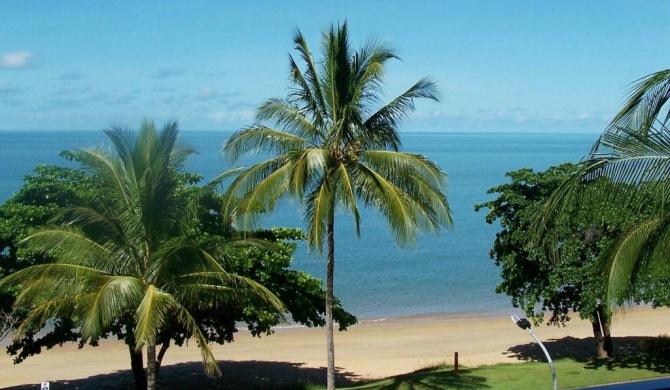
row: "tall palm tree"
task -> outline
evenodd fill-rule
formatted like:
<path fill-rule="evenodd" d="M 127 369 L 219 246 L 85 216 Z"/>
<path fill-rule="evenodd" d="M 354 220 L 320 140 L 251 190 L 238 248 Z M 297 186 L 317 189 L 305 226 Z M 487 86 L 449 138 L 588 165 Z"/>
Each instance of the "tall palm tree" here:
<path fill-rule="evenodd" d="M 624 202 L 631 218 L 637 220 L 634 227 L 622 233 L 619 237 L 602 255 L 604 270 L 609 279 L 608 298 L 612 304 L 618 305 L 626 302 L 633 296 L 638 278 L 658 266 L 668 267 L 667 253 L 670 249 L 670 209 L 668 205 L 670 198 L 670 130 L 668 126 L 670 115 L 667 102 L 670 97 L 670 68 L 644 77 L 633 84 L 627 101 L 594 145 L 588 157 L 582 164 L 582 168 L 561 186 L 547 205 L 542 223 L 550 228 L 553 219 L 568 216 L 572 206 L 588 193 L 605 202 Z M 588 186 L 597 187 L 598 191 L 583 191 Z"/>
<path fill-rule="evenodd" d="M 101 180 L 104 196 L 98 204 L 71 208 L 62 215 L 59 225 L 36 232 L 24 240 L 31 249 L 45 252 L 55 258 L 55 263 L 32 266 L 2 279 L 2 284 L 19 284 L 24 288 L 16 301 L 15 306 L 29 309 L 30 313 L 18 329 L 19 334 L 42 328 L 48 319 L 59 317 L 71 318 L 80 329 L 82 339 L 97 338 L 106 334 L 114 326 L 125 326 L 137 388 L 155 389 L 161 360 L 170 343 L 170 338 L 160 334 L 167 328 L 176 326 L 188 336 L 195 338 L 201 350 L 204 368 L 208 375 L 220 375 L 219 367 L 208 345 L 201 326 L 191 311 L 224 310 L 230 303 L 244 299 L 257 298 L 282 311 L 282 305 L 274 295 L 262 286 L 248 279 L 228 273 L 222 266 L 223 249 L 197 237 L 197 197 L 185 196 L 177 179 L 177 174 L 193 150 L 178 144 L 178 123 L 170 122 L 159 132 L 152 122 L 144 121 L 138 133 L 116 127 L 105 131 L 114 146 L 115 153 L 94 149 L 82 151 L 82 164 Z M 147 358 L 146 376 L 137 377 L 137 368 L 143 371 L 142 352 L 145 347 Z"/>
<path fill-rule="evenodd" d="M 288 198 L 300 199 L 304 211 L 309 247 L 319 253 L 323 253 L 323 242 L 325 237 L 327 250 L 326 279 L 326 322 L 328 367 L 327 386 L 333 390 L 335 376 L 332 308 L 335 253 L 335 210 L 341 209 L 353 215 L 358 235 L 360 222 L 359 203 L 377 208 L 385 217 L 399 244 L 413 244 L 418 230 L 435 232 L 453 222 L 444 192 L 446 174 L 435 164 L 424 156 L 400 152 L 400 141 L 397 126 L 414 108 L 414 100 L 424 98 L 438 101 L 436 84 L 425 78 L 388 103 L 381 105 L 381 93 L 386 61 L 398 58 L 388 46 L 373 40 L 368 41 L 359 51 L 351 51 L 346 22 L 322 34 L 322 60 L 315 59 L 300 31 L 295 34 L 294 43 L 304 66 L 303 70 L 293 57 L 289 56 L 291 89 L 286 99 L 270 98 L 257 111 L 257 123 L 234 134 L 224 145 L 222 153 L 234 161 L 246 153 L 262 151 L 273 156 L 268 160 L 254 165 L 237 177 L 230 187 L 231 194 L 242 199 L 236 209 L 237 222 L 247 227 L 254 223 L 259 212 L 272 211 L 279 199 Z M 272 122 L 277 127 L 268 127 L 264 122 Z"/>

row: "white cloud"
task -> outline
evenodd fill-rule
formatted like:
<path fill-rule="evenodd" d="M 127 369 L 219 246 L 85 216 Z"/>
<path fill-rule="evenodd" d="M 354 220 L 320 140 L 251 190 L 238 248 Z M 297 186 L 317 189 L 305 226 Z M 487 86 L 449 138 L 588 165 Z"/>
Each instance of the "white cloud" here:
<path fill-rule="evenodd" d="M 29 68 L 32 64 L 35 54 L 29 51 L 22 50 L 20 51 L 11 52 L 0 55 L 0 68 L 9 69 L 22 69 Z"/>
<path fill-rule="evenodd" d="M 205 88 L 204 88 L 197 94 L 196 99 L 199 100 L 209 100 L 214 98 L 217 96 L 218 92 L 214 89 L 207 87 Z"/>
<path fill-rule="evenodd" d="M 247 122 L 252 120 L 254 116 L 253 111 L 239 111 L 237 112 L 228 113 L 224 112 L 216 112 L 209 115 L 208 118 L 216 122 L 232 122 L 243 121 Z"/>

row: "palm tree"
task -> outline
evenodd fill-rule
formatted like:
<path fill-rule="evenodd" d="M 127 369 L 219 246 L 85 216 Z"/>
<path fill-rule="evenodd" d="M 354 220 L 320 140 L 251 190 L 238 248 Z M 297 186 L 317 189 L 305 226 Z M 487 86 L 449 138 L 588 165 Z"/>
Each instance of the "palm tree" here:
<path fill-rule="evenodd" d="M 326 279 L 326 321 L 328 368 L 328 389 L 334 389 L 333 297 L 335 210 L 340 209 L 353 215 L 358 235 L 360 222 L 359 203 L 377 208 L 385 217 L 399 244 L 413 244 L 417 230 L 435 232 L 453 222 L 444 192 L 446 174 L 435 164 L 424 156 L 399 152 L 400 142 L 397 126 L 414 108 L 414 100 L 424 98 L 438 101 L 436 85 L 428 79 L 422 79 L 398 97 L 379 107 L 386 61 L 398 58 L 388 46 L 373 40 L 368 41 L 359 51 L 352 51 L 349 44 L 347 22 L 322 34 L 322 58 L 319 62 L 313 56 L 302 33 L 298 30 L 293 39 L 304 66 L 302 70 L 293 56 L 289 56 L 291 89 L 287 99 L 271 98 L 260 106 L 257 113 L 257 123 L 236 133 L 225 143 L 222 153 L 233 161 L 250 152 L 265 151 L 273 157 L 251 167 L 236 178 L 229 188 L 231 197 L 242 198 L 236 210 L 237 222 L 245 226 L 252 225 L 260 212 L 272 211 L 279 199 L 286 198 L 298 199 L 303 206 L 309 248 L 321 254 L 325 237 L 327 250 Z M 277 128 L 266 126 L 262 122 L 272 122 Z"/>
<path fill-rule="evenodd" d="M 184 195 L 176 175 L 193 150 L 178 144 L 178 123 L 170 122 L 159 132 L 151 121 L 144 121 L 138 133 L 115 127 L 105 131 L 117 153 L 94 149 L 82 151 L 82 164 L 100 179 L 105 196 L 97 204 L 67 209 L 57 226 L 44 228 L 24 240 L 30 249 L 47 253 L 55 259 L 54 263 L 31 266 L 2 279 L 2 285 L 21 285 L 23 289 L 14 306 L 30 309 L 29 314 L 18 329 L 19 335 L 41 329 L 48 319 L 60 317 L 71 318 L 79 328 L 83 340 L 95 339 L 105 335 L 113 327 L 124 326 L 137 388 L 155 389 L 160 363 L 170 343 L 170 335 L 164 335 L 164 330 L 178 328 L 185 335 L 196 339 L 201 350 L 204 369 L 208 375 L 220 375 L 219 367 L 208 345 L 202 327 L 191 313 L 209 310 L 225 310 L 231 302 L 255 298 L 270 304 L 279 311 L 284 308 L 275 296 L 262 286 L 248 279 L 228 273 L 222 266 L 223 248 L 197 236 L 197 197 Z M 147 367 L 145 377 L 142 359 L 146 347 Z"/>
<path fill-rule="evenodd" d="M 670 97 L 670 68 L 644 77 L 633 84 L 627 101 L 596 142 L 580 170 L 562 185 L 547 205 L 541 223 L 550 230 L 553 219 L 568 216 L 573 205 L 589 193 L 603 202 L 624 202 L 634 226 L 622 234 L 602 255 L 603 268 L 608 278 L 608 299 L 614 306 L 628 302 L 633 296 L 640 277 L 661 266 L 667 268 L 667 254 L 670 247 L 670 210 L 667 205 L 670 200 L 670 130 L 667 125 L 670 119 L 667 102 Z M 596 187 L 597 191 L 585 191 L 586 187 Z"/>

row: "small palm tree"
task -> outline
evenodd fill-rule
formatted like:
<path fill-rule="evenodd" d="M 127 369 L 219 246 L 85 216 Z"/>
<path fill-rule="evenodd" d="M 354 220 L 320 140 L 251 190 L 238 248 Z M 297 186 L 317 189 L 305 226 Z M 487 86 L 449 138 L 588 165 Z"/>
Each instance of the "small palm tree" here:
<path fill-rule="evenodd" d="M 670 138 L 668 102 L 670 98 L 670 68 L 647 76 L 633 84 L 628 100 L 594 145 L 587 160 L 583 162 L 580 170 L 562 185 L 547 205 L 542 224 L 550 227 L 554 219 L 568 216 L 573 205 L 589 193 L 600 201 L 624 203 L 632 220 L 637 220 L 634 227 L 622 233 L 619 237 L 602 255 L 604 270 L 609 279 L 608 298 L 613 304 L 619 305 L 631 299 L 634 294 L 638 278 L 659 266 L 668 268 L 667 255 L 670 249 L 670 210 L 667 205 L 670 200 Z M 584 191 L 588 185 L 598 191 Z"/>
<path fill-rule="evenodd" d="M 292 87 L 287 99 L 269 99 L 258 110 L 257 123 L 234 134 L 224 145 L 222 153 L 233 161 L 245 154 L 262 150 L 274 156 L 268 160 L 254 165 L 236 178 L 230 187 L 231 198 L 242 198 L 236 210 L 239 223 L 245 226 L 253 225 L 259 212 L 272 211 L 280 198 L 292 198 L 301 200 L 307 227 L 308 246 L 321 254 L 325 237 L 327 250 L 326 281 L 326 321 L 328 356 L 328 389 L 334 389 L 333 295 L 335 211 L 340 208 L 353 215 L 358 235 L 360 222 L 359 203 L 376 208 L 384 215 L 399 244 L 411 244 L 416 240 L 416 230 L 435 232 L 453 222 L 444 192 L 446 175 L 439 167 L 424 156 L 399 152 L 400 142 L 397 126 L 414 108 L 413 100 L 423 98 L 438 101 L 436 87 L 432 81 L 424 78 L 389 103 L 379 106 L 386 61 L 398 58 L 388 46 L 371 40 L 358 51 L 352 51 L 349 44 L 347 27 L 347 23 L 325 32 L 322 37 L 322 58 L 319 62 L 313 56 L 302 33 L 298 31 L 293 39 L 305 70 L 290 56 L 290 77 Z M 273 122 L 276 128 L 266 126 L 262 122 Z"/>
<path fill-rule="evenodd" d="M 152 122 L 143 122 L 138 133 L 114 127 L 105 131 L 115 149 L 115 155 L 99 150 L 85 150 L 81 156 L 83 165 L 100 179 L 105 196 L 97 204 L 72 208 L 64 213 L 58 226 L 48 227 L 29 236 L 25 242 L 31 249 L 48 253 L 55 259 L 55 263 L 32 266 L 4 278 L 2 284 L 20 284 L 23 288 L 14 305 L 25 308 L 31 311 L 18 329 L 19 334 L 42 328 L 48 319 L 59 317 L 71 318 L 79 328 L 83 339 L 97 338 L 106 334 L 112 326 L 125 326 L 137 388 L 155 389 L 160 363 L 171 338 L 160 334 L 167 328 L 177 326 L 188 337 L 195 337 L 201 349 L 204 368 L 208 375 L 220 375 L 219 367 L 208 345 L 201 326 L 190 311 L 225 310 L 229 304 L 254 297 L 270 304 L 279 311 L 284 307 L 271 292 L 251 280 L 228 273 L 222 266 L 222 248 L 196 236 L 198 220 L 196 216 L 197 198 L 181 193 L 177 173 L 193 150 L 178 145 L 178 124 L 171 121 L 159 132 Z M 142 351 L 145 347 L 147 358 L 146 376 L 137 374 L 138 365 L 143 374 Z M 157 357 L 157 345 L 161 339 L 161 349 Z"/>

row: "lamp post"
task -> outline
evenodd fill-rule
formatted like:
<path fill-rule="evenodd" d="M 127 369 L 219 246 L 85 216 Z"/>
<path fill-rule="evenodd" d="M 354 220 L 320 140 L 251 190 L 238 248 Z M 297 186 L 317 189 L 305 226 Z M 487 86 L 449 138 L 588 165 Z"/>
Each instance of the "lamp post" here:
<path fill-rule="evenodd" d="M 543 344 L 531 329 L 531 325 L 527 318 L 520 318 L 516 315 L 512 315 L 511 318 L 514 323 L 522 329 L 527 330 L 533 338 L 539 345 L 543 351 L 547 359 L 551 369 L 553 384 L 553 389 L 557 390 L 557 380 L 555 368 L 552 360 L 548 352 Z"/>

